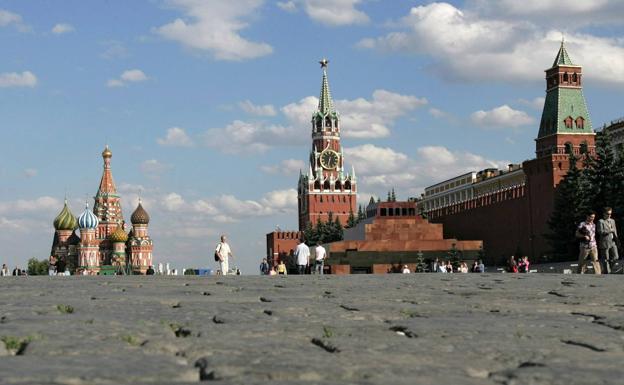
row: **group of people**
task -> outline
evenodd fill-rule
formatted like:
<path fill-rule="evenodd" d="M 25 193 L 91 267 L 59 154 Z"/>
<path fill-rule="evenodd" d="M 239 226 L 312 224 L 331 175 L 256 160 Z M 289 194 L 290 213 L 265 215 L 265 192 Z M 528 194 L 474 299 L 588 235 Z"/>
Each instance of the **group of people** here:
<path fill-rule="evenodd" d="M 14 268 L 12 272 L 9 269 L 6 264 L 3 264 L 1 269 L 0 272 L 0 276 L 24 276 L 28 275 L 28 274 L 27 270 L 16 267 Z"/>
<path fill-rule="evenodd" d="M 597 227 L 594 222 L 597 214 L 593 211 L 588 213 L 585 220 L 578 225 L 575 235 L 579 241 L 579 250 L 578 273 L 583 274 L 586 272 L 588 262 L 591 261 L 594 270 L 594 274 L 600 274 L 605 273 L 610 274 L 613 272 L 615 261 L 619 259 L 618 250 L 619 240 L 615 221 L 612 217 L 612 207 L 604 207 L 602 218 L 598 220 Z"/>
<path fill-rule="evenodd" d="M 322 275 L 324 274 L 324 266 L 327 255 L 326 249 L 322 246 L 321 242 L 317 242 L 314 252 L 314 265 L 310 270 L 310 260 L 311 254 L 310 249 L 303 239 L 299 239 L 297 246 L 294 252 L 295 261 L 297 268 L 297 273 L 301 275 L 307 274 L 309 270 L 312 273 Z M 288 275 L 288 270 L 284 260 L 280 260 L 276 266 L 270 266 L 266 258 L 264 258 L 259 266 L 260 274 L 263 275 Z"/>
<path fill-rule="evenodd" d="M 437 257 L 433 262 L 431 267 L 431 271 L 437 273 L 470 273 L 468 272 L 477 273 L 485 273 L 485 266 L 482 260 L 475 260 L 471 268 L 470 269 L 465 261 L 461 261 L 457 267 L 454 267 L 450 260 L 444 261 L 440 261 Z"/>
<path fill-rule="evenodd" d="M 520 257 L 516 260 L 515 256 L 512 255 L 508 261 L 507 271 L 511 273 L 530 273 L 530 262 L 528 256 Z"/>

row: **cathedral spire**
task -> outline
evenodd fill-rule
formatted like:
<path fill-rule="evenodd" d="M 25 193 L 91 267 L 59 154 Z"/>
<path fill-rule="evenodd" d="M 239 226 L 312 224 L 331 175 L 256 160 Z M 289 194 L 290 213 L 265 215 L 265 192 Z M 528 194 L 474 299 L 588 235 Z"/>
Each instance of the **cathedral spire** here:
<path fill-rule="evenodd" d="M 320 94 L 318 107 L 318 111 L 324 115 L 336 112 L 334 108 L 328 81 L 327 73 L 327 69 L 329 60 L 323 58 L 319 62 L 323 71 L 322 85 Z"/>
<path fill-rule="evenodd" d="M 112 152 L 107 144 L 102 154 L 104 165 L 103 164 L 104 170 L 101 180 L 97 195 L 112 194 L 116 194 L 116 187 L 112 175 L 111 168 L 110 163 L 111 165 Z"/>

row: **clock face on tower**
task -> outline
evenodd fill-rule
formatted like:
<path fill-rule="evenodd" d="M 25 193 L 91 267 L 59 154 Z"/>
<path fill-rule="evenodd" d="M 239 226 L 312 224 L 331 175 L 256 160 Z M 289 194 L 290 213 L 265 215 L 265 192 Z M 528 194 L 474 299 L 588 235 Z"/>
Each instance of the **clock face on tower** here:
<path fill-rule="evenodd" d="M 339 160 L 340 155 L 336 152 L 332 150 L 324 150 L 320 155 L 320 160 L 321 166 L 325 168 L 326 169 L 334 169 L 338 166 Z"/>

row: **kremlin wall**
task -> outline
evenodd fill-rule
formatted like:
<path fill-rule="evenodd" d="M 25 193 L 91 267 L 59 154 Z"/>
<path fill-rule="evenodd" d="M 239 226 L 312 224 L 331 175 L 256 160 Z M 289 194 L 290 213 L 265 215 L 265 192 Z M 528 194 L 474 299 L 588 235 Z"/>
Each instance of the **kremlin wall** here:
<path fill-rule="evenodd" d="M 490 265 L 503 264 L 509 256 L 515 254 L 528 255 L 533 262 L 547 261 L 550 250 L 546 238 L 549 231 L 548 222 L 553 210 L 556 188 L 569 169 L 569 155 L 595 154 L 595 135 L 583 93 L 583 67 L 571 61 L 563 40 L 552 66 L 545 71 L 546 94 L 541 121 L 536 139 L 535 158 L 516 164 L 509 164 L 506 170 L 490 169 L 466 173 L 427 187 L 422 195 L 405 202 L 391 202 L 375 203 L 366 208 L 367 217 L 354 228 L 344 230 L 344 240 L 325 245 L 329 253 L 326 263 L 330 272 L 339 274 L 360 273 L 388 273 L 398 264 L 410 264 L 423 257 L 430 260 L 436 257 L 445 258 L 451 246 L 461 251 L 462 258 L 471 259 L 479 255 Z M 340 114 L 334 109 L 327 77 L 327 60 L 322 60 L 323 76 L 318 108 L 312 115 L 312 147 L 309 172 L 299 176 L 299 231 L 277 231 L 267 234 L 267 258 L 275 265 L 279 260 L 290 259 L 299 237 L 309 223 L 314 224 L 318 218 L 325 220 L 330 212 L 345 224 L 349 214 L 356 209 L 357 181 L 353 167 L 350 174 L 345 174 L 343 153 L 340 143 Z M 619 120 L 604 128 L 612 132 L 615 145 L 624 146 L 624 120 Z M 580 160 L 576 167 L 582 168 Z"/>

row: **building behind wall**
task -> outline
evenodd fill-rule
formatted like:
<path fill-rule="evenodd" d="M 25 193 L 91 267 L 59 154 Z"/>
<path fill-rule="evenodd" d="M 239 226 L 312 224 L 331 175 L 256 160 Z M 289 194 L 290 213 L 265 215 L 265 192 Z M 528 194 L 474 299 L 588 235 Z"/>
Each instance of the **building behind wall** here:
<path fill-rule="evenodd" d="M 511 165 L 504 171 L 488 169 L 480 172 L 467 173 L 427 188 L 419 200 L 419 210 L 434 222 L 444 224 L 445 236 L 463 239 L 483 239 L 488 263 L 501 263 L 510 255 L 518 253 L 529 255 L 535 260 L 549 254 L 550 247 L 545 236 L 549 233 L 548 221 L 553 211 L 556 188 L 569 170 L 569 155 L 595 155 L 595 138 L 582 90 L 582 67 L 571 62 L 563 41 L 552 66 L 546 70 L 546 97 L 536 143 L 536 157 L 519 165 Z M 578 167 L 583 167 L 579 160 Z"/>

